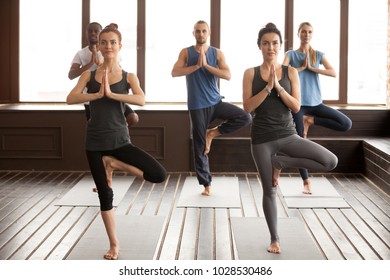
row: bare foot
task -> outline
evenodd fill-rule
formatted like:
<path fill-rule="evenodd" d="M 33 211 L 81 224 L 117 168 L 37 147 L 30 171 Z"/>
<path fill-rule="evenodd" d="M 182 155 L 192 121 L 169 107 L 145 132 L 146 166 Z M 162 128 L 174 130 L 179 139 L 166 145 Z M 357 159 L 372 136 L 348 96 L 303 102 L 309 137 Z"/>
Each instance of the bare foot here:
<path fill-rule="evenodd" d="M 309 179 L 307 179 L 303 181 L 304 185 L 304 189 L 303 192 L 304 194 L 308 194 L 311 195 L 312 193 L 311 188 L 311 184 Z"/>
<path fill-rule="evenodd" d="M 204 190 L 201 194 L 205 196 L 210 196 L 211 194 L 211 186 L 206 186 L 208 187 L 204 187 Z"/>
<path fill-rule="evenodd" d="M 119 251 L 119 247 L 117 246 L 110 246 L 110 250 L 108 251 L 104 254 L 104 258 L 108 260 L 116 260 L 118 259 Z"/>
<path fill-rule="evenodd" d="M 268 248 L 267 251 L 270 253 L 276 254 L 280 254 L 281 252 L 281 250 L 279 242 L 272 242 Z"/>
<path fill-rule="evenodd" d="M 273 170 L 273 186 L 276 187 L 278 186 L 278 180 L 280 176 L 281 170 L 278 169 L 274 167 Z"/>
<path fill-rule="evenodd" d="M 208 155 L 209 151 L 210 153 L 211 145 L 212 141 L 214 137 L 221 135 L 221 134 L 216 126 L 215 128 L 209 129 L 207 129 L 206 134 L 206 143 L 204 151 L 204 155 Z"/>
<path fill-rule="evenodd" d="M 313 116 L 305 115 L 303 117 L 304 131 L 303 138 L 307 138 L 308 131 L 310 126 L 314 124 L 314 118 Z"/>

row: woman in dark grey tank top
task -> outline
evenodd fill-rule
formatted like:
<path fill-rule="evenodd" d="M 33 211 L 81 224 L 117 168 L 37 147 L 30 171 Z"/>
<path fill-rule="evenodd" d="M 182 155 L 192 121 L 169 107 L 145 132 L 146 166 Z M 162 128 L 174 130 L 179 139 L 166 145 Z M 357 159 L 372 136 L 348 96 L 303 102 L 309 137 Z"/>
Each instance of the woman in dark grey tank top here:
<path fill-rule="evenodd" d="M 110 249 L 104 254 L 104 258 L 113 260 L 118 258 L 119 250 L 119 243 L 116 232 L 114 211 L 112 204 L 113 200 L 112 175 L 113 170 L 119 169 L 133 175 L 154 183 L 162 183 L 166 177 L 166 171 L 160 163 L 150 155 L 141 149 L 131 144 L 124 112 L 126 103 L 138 105 L 144 105 L 145 101 L 144 95 L 136 75 L 123 71 L 118 63 L 118 55 L 121 48 L 121 35 L 116 24 L 111 24 L 102 30 L 99 35 L 99 48 L 104 58 L 104 64 L 94 72 L 87 71 L 82 74 L 77 84 L 67 97 L 67 104 L 75 104 L 89 102 L 91 115 L 87 125 L 86 152 L 91 172 L 98 191 L 101 213 L 110 244 Z M 88 89 L 87 94 L 83 94 L 84 87 Z M 131 87 L 133 94 L 128 94 Z"/>
<path fill-rule="evenodd" d="M 271 253 L 281 253 L 281 247 L 278 233 L 277 222 L 276 189 L 281 170 L 286 167 L 314 169 L 320 171 L 329 171 L 336 167 L 338 160 L 335 155 L 323 147 L 309 140 L 299 137 L 296 133 L 291 112 L 298 112 L 300 108 L 300 85 L 297 70 L 291 67 L 282 66 L 277 60 L 278 54 L 281 48 L 282 38 L 280 32 L 273 23 L 269 23 L 258 33 L 258 45 L 263 55 L 263 63 L 257 67 L 247 69 L 244 74 L 243 83 L 243 103 L 245 111 L 254 113 L 251 131 L 251 150 L 253 158 L 260 176 L 263 190 L 263 209 L 265 217 L 271 236 L 271 241 L 267 250 Z"/>

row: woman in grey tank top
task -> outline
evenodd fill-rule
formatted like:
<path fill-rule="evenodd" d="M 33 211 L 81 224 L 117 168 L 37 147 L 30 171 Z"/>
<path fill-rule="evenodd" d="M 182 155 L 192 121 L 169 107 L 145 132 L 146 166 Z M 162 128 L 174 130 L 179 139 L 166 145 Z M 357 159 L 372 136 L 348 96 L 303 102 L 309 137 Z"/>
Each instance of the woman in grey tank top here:
<path fill-rule="evenodd" d="M 268 23 L 258 34 L 258 45 L 263 57 L 263 63 L 259 66 L 245 70 L 243 81 L 243 104 L 245 111 L 254 113 L 251 131 L 251 150 L 253 158 L 260 176 L 263 190 L 263 209 L 265 217 L 271 236 L 270 244 L 267 249 L 269 253 L 281 254 L 281 247 L 278 232 L 277 221 L 276 189 L 281 170 L 286 167 L 314 169 L 320 171 L 329 171 L 336 167 L 338 160 L 335 155 L 323 147 L 309 140 L 299 137 L 296 133 L 291 112 L 297 113 L 300 108 L 300 84 L 297 70 L 291 67 L 283 66 L 277 60 L 282 42 L 282 37 L 279 31 L 273 23 Z"/>
<path fill-rule="evenodd" d="M 112 172 L 119 169 L 132 175 L 153 183 L 162 183 L 166 177 L 166 171 L 162 165 L 150 155 L 131 143 L 126 121 L 124 114 L 126 104 L 144 105 L 145 98 L 136 75 L 122 70 L 118 62 L 118 57 L 121 46 L 121 34 L 118 30 L 116 24 L 110 24 L 99 33 L 99 48 L 104 58 L 103 64 L 95 71 L 87 71 L 82 74 L 77 84 L 69 94 L 67 98 L 67 104 L 90 103 L 90 110 L 91 116 L 87 123 L 86 152 L 92 176 L 97 187 L 100 204 L 101 215 L 107 232 L 110 248 L 104 255 L 104 259 L 117 260 L 119 253 L 119 243 L 116 232 L 115 219 L 113 204 Z M 87 87 L 87 94 L 83 94 L 83 89 Z M 132 94 L 128 94 L 131 87 Z"/>

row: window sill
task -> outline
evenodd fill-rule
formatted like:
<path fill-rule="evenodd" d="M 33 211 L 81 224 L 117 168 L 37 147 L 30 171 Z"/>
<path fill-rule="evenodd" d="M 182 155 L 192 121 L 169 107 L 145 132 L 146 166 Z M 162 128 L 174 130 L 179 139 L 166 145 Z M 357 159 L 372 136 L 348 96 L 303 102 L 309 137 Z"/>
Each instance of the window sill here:
<path fill-rule="evenodd" d="M 11 103 L 9 104 L 0 104 L 0 111 L 73 111 L 84 110 L 84 104 L 68 105 L 64 103 Z M 131 106 L 134 110 L 139 111 L 184 111 L 188 110 L 186 103 L 148 103 L 144 106 L 137 106 L 133 105 Z M 383 105 L 352 105 L 346 106 L 328 105 L 336 109 L 349 110 L 390 110 L 390 108 Z M 242 104 L 236 103 L 240 107 L 242 107 Z"/>

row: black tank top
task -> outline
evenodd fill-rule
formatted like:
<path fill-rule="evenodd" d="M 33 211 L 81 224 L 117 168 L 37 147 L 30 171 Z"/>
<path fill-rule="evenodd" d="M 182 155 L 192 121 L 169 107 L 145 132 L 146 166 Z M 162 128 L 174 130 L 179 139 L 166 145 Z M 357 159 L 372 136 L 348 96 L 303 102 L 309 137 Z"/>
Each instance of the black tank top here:
<path fill-rule="evenodd" d="M 90 102 L 90 111 L 91 117 L 88 122 L 87 126 L 86 149 L 92 151 L 99 151 L 112 150 L 123 146 L 131 142 L 126 121 L 124 114 L 125 108 L 125 103 L 103 97 L 103 98 L 96 100 Z M 110 86 L 111 91 L 115 93 L 125 94 L 129 94 L 129 85 L 127 81 L 127 72 L 122 70 L 122 80 Z M 91 71 L 91 75 L 90 80 L 87 85 L 87 93 L 95 93 L 99 91 L 101 84 L 96 81 L 95 77 L 96 71 Z"/>
<path fill-rule="evenodd" d="M 277 93 L 276 89 L 272 89 L 271 93 L 263 102 L 260 106 L 255 109 L 251 130 L 252 144 L 258 144 L 267 142 L 286 137 L 297 133 L 296 132 L 295 127 L 290 109 L 282 102 Z M 252 94 L 255 95 L 259 93 L 268 83 L 262 79 L 260 72 L 260 66 L 254 67 L 254 78 L 252 84 Z M 279 80 L 280 85 L 289 93 L 291 94 L 291 83 L 288 74 L 288 66 L 282 66 L 282 75 L 281 80 Z"/>

